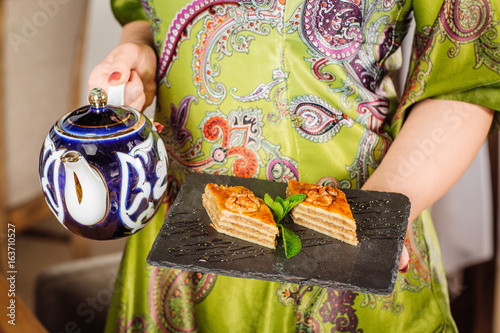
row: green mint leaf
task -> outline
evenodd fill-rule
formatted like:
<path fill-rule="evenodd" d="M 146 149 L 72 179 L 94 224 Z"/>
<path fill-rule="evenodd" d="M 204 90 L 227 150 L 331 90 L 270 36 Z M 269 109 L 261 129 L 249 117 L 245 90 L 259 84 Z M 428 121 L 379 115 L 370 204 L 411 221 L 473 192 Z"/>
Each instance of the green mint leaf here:
<path fill-rule="evenodd" d="M 283 218 L 285 214 L 283 206 L 278 202 L 276 202 L 266 193 L 264 197 L 264 201 L 273 211 L 277 219 L 277 224 Z"/>
<path fill-rule="evenodd" d="M 274 200 L 268 195 L 270 194 L 265 193 L 267 194 L 265 194 L 263 199 L 265 203 L 269 206 L 271 206 L 274 202 Z"/>
<path fill-rule="evenodd" d="M 288 212 L 292 209 L 298 204 L 304 200 L 305 200 L 306 196 L 305 194 L 295 194 L 285 199 L 283 203 L 284 211 L 284 215 L 288 214 Z"/>
<path fill-rule="evenodd" d="M 285 250 L 286 258 L 290 258 L 296 255 L 300 252 L 301 248 L 301 242 L 299 237 L 291 230 L 286 228 L 281 225 L 281 227 L 283 242 Z"/>
<path fill-rule="evenodd" d="M 278 196 L 273 200 L 267 193 L 264 197 L 264 202 L 268 205 L 273 212 L 277 226 L 281 227 L 281 233 L 286 256 L 287 258 L 291 258 L 300 252 L 302 245 L 299 237 L 291 230 L 286 228 L 282 225 L 281 221 L 284 217 L 291 209 L 304 200 L 305 200 L 306 196 L 305 194 L 296 194 L 289 197 L 284 200 Z"/>
<path fill-rule="evenodd" d="M 301 202 L 305 200 L 307 196 L 305 194 L 299 193 L 286 198 L 285 202 L 286 208 L 285 206 L 286 212 L 285 214 Z"/>

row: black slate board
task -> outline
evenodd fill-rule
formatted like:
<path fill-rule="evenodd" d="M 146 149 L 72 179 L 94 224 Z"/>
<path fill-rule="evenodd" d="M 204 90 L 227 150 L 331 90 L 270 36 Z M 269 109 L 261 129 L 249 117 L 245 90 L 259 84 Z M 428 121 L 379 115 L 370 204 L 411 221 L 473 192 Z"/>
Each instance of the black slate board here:
<path fill-rule="evenodd" d="M 398 272 L 399 259 L 404 243 L 410 208 L 409 198 L 401 194 L 394 193 L 354 190 L 344 190 L 354 217 L 357 222 L 359 245 L 353 246 L 300 226 L 293 224 L 290 218 L 286 217 L 287 226 L 298 234 L 302 243 L 302 251 L 294 257 L 287 259 L 282 244 L 278 243 L 276 251 L 216 232 L 210 225 L 211 221 L 202 205 L 202 194 L 207 183 L 230 185 L 242 185 L 253 191 L 257 197 L 263 197 L 266 192 L 273 198 L 279 196 L 285 198 L 286 184 L 254 179 L 249 179 L 225 176 L 194 173 L 187 176 L 174 203 L 169 212 L 146 260 L 150 265 L 208 273 L 214 273 L 228 276 L 294 283 L 305 285 L 344 289 L 377 294 L 388 294 L 392 292 Z"/>

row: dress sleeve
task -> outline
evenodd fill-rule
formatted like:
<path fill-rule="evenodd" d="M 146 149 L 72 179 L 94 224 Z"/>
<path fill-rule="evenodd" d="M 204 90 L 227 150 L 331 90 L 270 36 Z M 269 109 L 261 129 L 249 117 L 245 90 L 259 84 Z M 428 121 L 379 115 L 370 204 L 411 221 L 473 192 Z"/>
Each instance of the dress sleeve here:
<path fill-rule="evenodd" d="M 148 20 L 148 17 L 146 13 L 143 8 L 140 0 L 111 0 L 111 4 L 112 10 L 114 15 L 121 25 L 125 25 L 125 24 L 133 21 L 142 20 Z"/>
<path fill-rule="evenodd" d="M 483 106 L 500 111 L 500 2 L 495 0 L 464 1 L 460 0 L 446 0 L 442 1 L 414 0 L 414 11 L 416 26 L 408 75 L 404 92 L 392 124 L 393 133 L 397 134 L 408 111 L 416 102 L 429 98 L 462 101 Z M 495 121 L 500 118 L 499 111 L 495 115 Z"/>

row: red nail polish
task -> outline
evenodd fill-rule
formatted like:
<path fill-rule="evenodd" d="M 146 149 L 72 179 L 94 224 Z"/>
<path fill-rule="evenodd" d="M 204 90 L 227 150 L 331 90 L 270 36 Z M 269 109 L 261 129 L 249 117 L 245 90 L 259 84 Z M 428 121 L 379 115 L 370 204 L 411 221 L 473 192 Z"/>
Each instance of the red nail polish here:
<path fill-rule="evenodd" d="M 164 125 L 158 122 L 154 122 L 153 124 L 159 133 L 164 129 Z"/>
<path fill-rule="evenodd" d="M 402 273 L 407 273 L 409 270 L 409 263 L 402 269 L 398 271 Z"/>
<path fill-rule="evenodd" d="M 121 77 L 121 73 L 117 71 L 116 71 L 112 73 L 111 73 L 108 79 L 108 82 L 112 82 L 119 81 Z"/>

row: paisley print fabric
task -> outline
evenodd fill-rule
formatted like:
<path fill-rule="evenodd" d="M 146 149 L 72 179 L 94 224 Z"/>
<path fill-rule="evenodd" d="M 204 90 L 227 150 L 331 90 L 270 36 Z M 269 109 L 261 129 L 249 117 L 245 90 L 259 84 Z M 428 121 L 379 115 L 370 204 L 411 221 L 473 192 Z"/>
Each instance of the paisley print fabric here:
<path fill-rule="evenodd" d="M 411 62 L 410 75 L 405 92 L 401 100 L 399 109 L 395 117 L 394 128 L 399 127 L 406 111 L 412 104 L 429 97 L 464 101 L 485 106 L 497 110 L 499 99 L 490 89 L 494 89 L 498 87 L 500 80 L 500 60 L 498 30 L 499 21 L 497 3 L 487 0 L 476 1 L 460 0 L 445 0 L 441 7 L 435 9 L 436 17 L 432 23 L 427 17 L 426 25 L 417 28 Z M 456 67 L 443 65 L 443 59 L 455 63 L 466 63 L 470 71 L 460 76 L 460 83 L 449 79 L 457 76 Z M 442 82 L 448 78 L 450 82 L 443 86 Z M 498 113 L 494 119 L 498 124 Z M 443 55 L 437 58 L 437 54 Z M 490 94 L 492 99 L 488 101 Z"/>
<path fill-rule="evenodd" d="M 158 102 L 155 118 L 166 126 L 161 134 L 170 160 L 168 196 L 161 211 L 144 231 L 129 238 L 110 310 L 107 331 L 136 332 L 452 332 L 457 330 L 450 314 L 446 283 L 438 243 L 429 213 L 425 212 L 409 224 L 406 243 L 410 256 L 410 271 L 398 276 L 393 293 L 386 296 L 229 277 L 150 267 L 145 260 L 169 207 L 188 172 L 199 172 L 259 178 L 283 182 L 292 179 L 347 188 L 359 188 L 378 166 L 414 103 L 426 98 L 457 99 L 500 110 L 500 99 L 495 91 L 500 82 L 499 31 L 499 4 L 490 0 L 473 1 L 465 0 L 419 1 L 397 0 L 182 0 L 178 1 L 142 0 L 113 0 L 113 9 L 120 23 L 143 18 L 150 22 L 158 58 Z M 398 50 L 414 14 L 417 23 L 408 81 L 402 96 L 399 100 L 389 77 L 400 65 Z"/>

